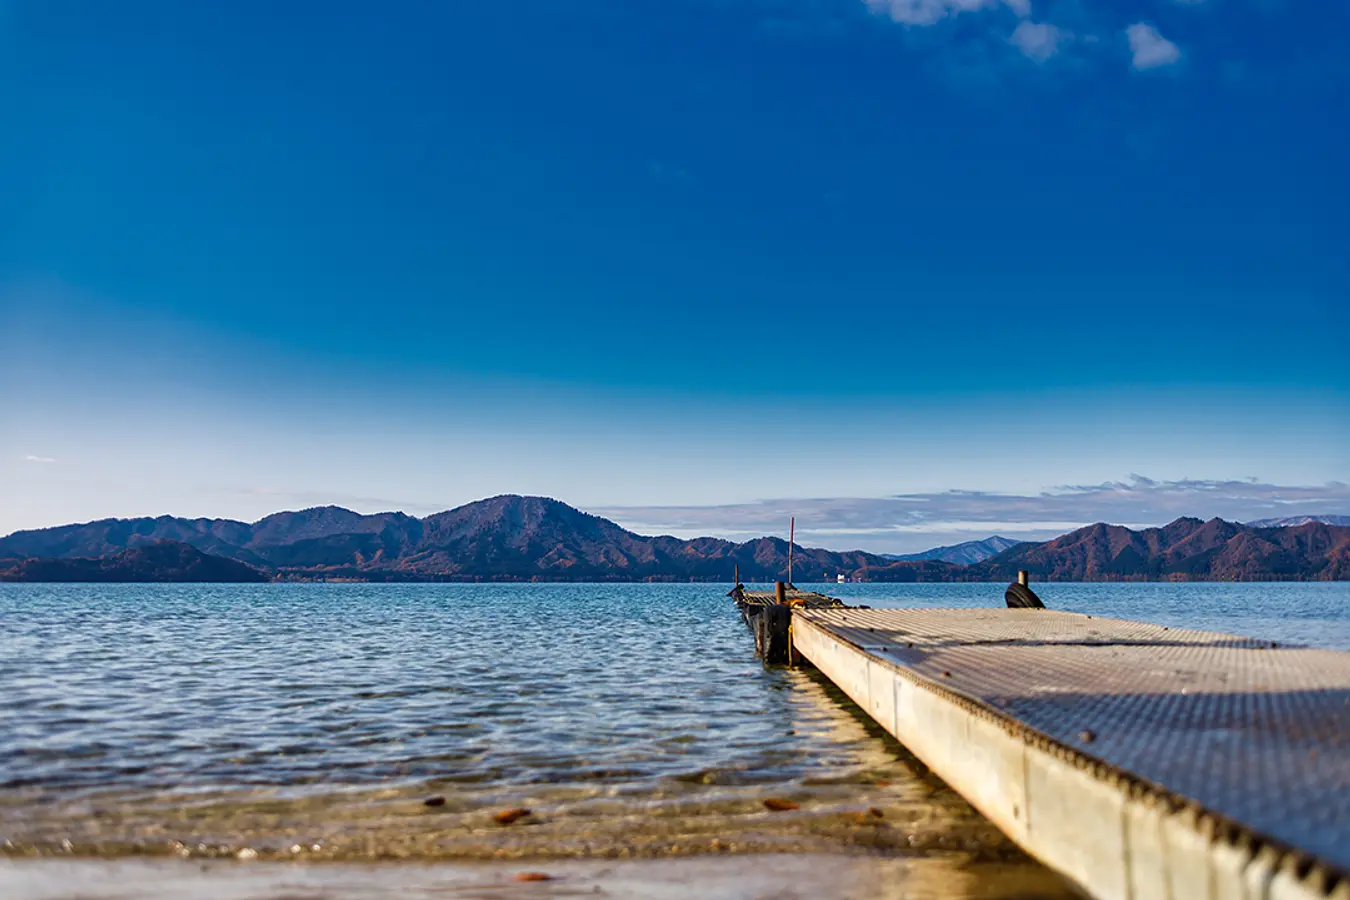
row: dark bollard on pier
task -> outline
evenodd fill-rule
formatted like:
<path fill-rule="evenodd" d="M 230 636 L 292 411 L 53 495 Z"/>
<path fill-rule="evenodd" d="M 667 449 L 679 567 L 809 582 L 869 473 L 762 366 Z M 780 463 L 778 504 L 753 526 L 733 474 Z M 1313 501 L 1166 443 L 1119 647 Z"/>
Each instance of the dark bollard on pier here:
<path fill-rule="evenodd" d="M 1027 608 L 1044 609 L 1045 605 L 1038 596 L 1029 586 L 1029 573 L 1025 570 L 1019 570 L 1017 582 L 1009 585 L 1005 592 L 1005 602 L 1009 608 Z"/>

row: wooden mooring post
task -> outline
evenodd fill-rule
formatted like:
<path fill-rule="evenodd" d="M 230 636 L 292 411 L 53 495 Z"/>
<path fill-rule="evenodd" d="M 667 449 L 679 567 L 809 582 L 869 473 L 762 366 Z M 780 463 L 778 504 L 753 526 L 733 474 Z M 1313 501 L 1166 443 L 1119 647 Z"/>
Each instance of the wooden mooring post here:
<path fill-rule="evenodd" d="M 792 617 L 792 610 L 786 601 L 786 586 L 784 582 L 776 582 L 775 587 L 776 603 L 764 605 L 754 619 L 757 653 L 765 663 L 785 665 L 791 662 L 791 640 L 790 633 Z"/>

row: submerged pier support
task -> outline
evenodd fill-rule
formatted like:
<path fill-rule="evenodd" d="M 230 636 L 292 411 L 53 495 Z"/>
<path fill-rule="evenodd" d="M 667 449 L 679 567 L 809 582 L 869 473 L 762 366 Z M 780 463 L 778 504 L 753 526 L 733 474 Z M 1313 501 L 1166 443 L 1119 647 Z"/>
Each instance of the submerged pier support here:
<path fill-rule="evenodd" d="M 791 632 L 792 613 L 791 608 L 784 604 L 771 604 L 763 607 L 758 615 L 754 618 L 757 653 L 765 663 L 785 665 L 791 662 Z"/>

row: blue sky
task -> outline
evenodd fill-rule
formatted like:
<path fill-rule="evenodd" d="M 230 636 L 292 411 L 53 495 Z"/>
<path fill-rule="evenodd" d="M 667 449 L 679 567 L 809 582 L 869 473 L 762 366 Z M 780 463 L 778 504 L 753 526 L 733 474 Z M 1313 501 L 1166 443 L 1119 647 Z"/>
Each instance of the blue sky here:
<path fill-rule="evenodd" d="M 548 494 L 652 529 L 739 532 L 801 507 L 808 539 L 908 550 L 935 537 L 1027 526 L 996 501 L 896 532 L 881 515 L 864 530 L 839 532 L 837 518 L 859 501 L 966 490 L 1029 497 L 1075 485 L 1228 484 L 1227 494 L 1195 493 L 1196 514 L 1266 515 L 1270 506 L 1350 513 L 1338 483 L 1350 481 L 1350 127 L 1350 71 L 1343 52 L 1350 7 L 1269 0 L 1006 2 L 971 0 L 713 0 L 472 3 L 122 3 L 0 1 L 0 325 L 0 531 L 106 516 L 163 513 L 246 517 L 317 502 L 426 512 L 504 490 Z M 773 515 L 751 524 L 723 507 L 767 502 Z M 1091 511 L 1073 505 L 1029 524 L 1075 522 Z M 1111 513 L 1157 518 L 1164 510 L 1148 503 Z M 1259 503 L 1235 484 L 1274 486 Z"/>

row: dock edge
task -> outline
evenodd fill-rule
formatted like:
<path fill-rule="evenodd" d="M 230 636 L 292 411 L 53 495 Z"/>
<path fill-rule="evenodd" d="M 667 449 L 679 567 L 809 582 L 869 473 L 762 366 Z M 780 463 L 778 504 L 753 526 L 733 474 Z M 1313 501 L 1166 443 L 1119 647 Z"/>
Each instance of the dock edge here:
<path fill-rule="evenodd" d="M 797 614 L 791 621 L 792 646 L 935 773 L 1034 858 L 1063 875 L 1090 896 L 1104 900 L 1350 900 L 1350 874 L 1333 869 L 1305 853 L 1255 833 L 1236 822 L 1083 753 L 974 698 L 892 662 L 871 656 L 862 648 Z"/>

